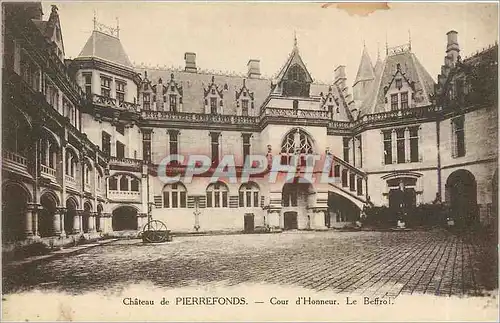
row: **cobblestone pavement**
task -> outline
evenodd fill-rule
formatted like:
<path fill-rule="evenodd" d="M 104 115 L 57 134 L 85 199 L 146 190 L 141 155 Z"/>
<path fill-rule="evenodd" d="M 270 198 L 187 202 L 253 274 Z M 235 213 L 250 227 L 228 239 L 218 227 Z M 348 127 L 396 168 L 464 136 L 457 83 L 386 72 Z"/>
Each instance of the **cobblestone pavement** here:
<path fill-rule="evenodd" d="M 139 240 L 123 240 L 90 249 L 84 253 L 37 264 L 28 265 L 13 272 L 4 269 L 3 282 L 4 294 L 33 289 L 64 291 L 76 294 L 85 291 L 105 290 L 118 291 L 131 283 L 150 281 L 161 287 L 177 287 L 213 283 L 225 285 L 235 285 L 241 283 L 262 283 L 299 286 L 318 291 L 322 290 L 372 296 L 397 296 L 402 293 L 420 293 L 440 295 L 480 295 L 483 291 L 497 288 L 497 246 L 488 239 L 470 234 L 460 236 L 444 231 L 379 232 L 288 232 L 277 234 L 229 235 L 189 237 L 174 237 L 174 242 L 161 244 L 144 244 Z"/>

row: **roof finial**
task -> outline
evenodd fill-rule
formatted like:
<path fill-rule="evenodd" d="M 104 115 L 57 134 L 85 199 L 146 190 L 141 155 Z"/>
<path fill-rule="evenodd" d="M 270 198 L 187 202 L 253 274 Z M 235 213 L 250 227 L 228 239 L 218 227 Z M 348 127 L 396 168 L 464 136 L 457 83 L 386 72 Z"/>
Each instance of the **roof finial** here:
<path fill-rule="evenodd" d="M 94 28 L 93 30 L 95 30 L 93 31 L 97 30 L 97 14 L 95 8 L 93 12 L 94 14 L 93 20 Z"/>
<path fill-rule="evenodd" d="M 119 19 L 120 18 L 116 17 L 116 21 L 117 25 L 116 30 L 116 37 L 119 38 L 120 27 L 119 26 Z"/>
<path fill-rule="evenodd" d="M 294 48 L 297 48 L 298 46 L 297 41 L 297 37 L 295 29 L 294 32 Z"/>
<path fill-rule="evenodd" d="M 380 45 L 378 41 L 377 44 L 377 60 L 380 60 Z"/>
<path fill-rule="evenodd" d="M 366 48 L 366 41 L 367 40 L 363 39 L 363 47 Z"/>
<path fill-rule="evenodd" d="M 388 46 L 388 36 L 386 31 L 386 56 L 388 56 L 388 51 L 389 53 Z"/>
<path fill-rule="evenodd" d="M 408 37 L 409 41 L 409 49 L 411 52 L 411 31 L 412 30 L 408 29 L 408 35 L 409 39 Z"/>

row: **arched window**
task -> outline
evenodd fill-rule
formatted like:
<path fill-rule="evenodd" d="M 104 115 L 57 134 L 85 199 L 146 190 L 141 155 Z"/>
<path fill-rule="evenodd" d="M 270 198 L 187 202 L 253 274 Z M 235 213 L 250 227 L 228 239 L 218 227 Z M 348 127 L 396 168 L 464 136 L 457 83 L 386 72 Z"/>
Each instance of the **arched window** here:
<path fill-rule="evenodd" d="M 73 151 L 71 150 L 66 150 L 66 175 L 68 175 L 74 178 L 76 176 L 77 158 Z"/>
<path fill-rule="evenodd" d="M 90 164 L 86 163 L 85 164 L 85 174 L 84 176 L 85 184 L 90 185 L 91 175 L 92 170 L 92 166 Z"/>
<path fill-rule="evenodd" d="M 133 178 L 131 182 L 131 191 L 135 191 L 138 192 L 139 190 L 139 180 L 137 178 Z"/>
<path fill-rule="evenodd" d="M 210 184 L 207 188 L 206 193 L 207 203 L 207 207 L 228 207 L 228 194 L 229 190 L 225 184 L 220 182 L 216 182 L 218 183 Z"/>
<path fill-rule="evenodd" d="M 118 181 L 116 177 L 110 177 L 109 180 L 109 190 L 117 190 L 118 188 Z"/>
<path fill-rule="evenodd" d="M 175 183 L 173 184 L 165 185 L 163 192 L 163 208 L 187 208 L 187 191 L 184 185 L 180 183 Z"/>
<path fill-rule="evenodd" d="M 122 175 L 119 182 L 120 184 L 120 191 L 128 191 L 129 189 L 129 181 L 128 177 L 123 175 L 123 177 Z"/>
<path fill-rule="evenodd" d="M 241 185 L 239 191 L 239 206 L 242 207 L 259 207 L 259 188 L 257 184 L 250 182 L 249 183 Z"/>
<path fill-rule="evenodd" d="M 292 81 L 304 82 L 306 79 L 305 73 L 303 69 L 298 65 L 293 65 L 289 70 L 288 75 L 288 79 Z"/>
<path fill-rule="evenodd" d="M 282 143 L 281 156 L 282 154 L 281 162 L 283 165 L 290 164 L 292 160 L 292 155 L 298 155 L 300 158 L 300 165 L 305 165 L 306 154 L 307 155 L 313 154 L 313 146 L 312 141 L 308 134 L 301 130 L 297 128 L 289 132 L 284 139 Z"/>
<path fill-rule="evenodd" d="M 96 167 L 97 173 L 97 179 L 96 186 L 99 191 L 102 187 L 102 182 L 103 174 L 100 168 Z"/>

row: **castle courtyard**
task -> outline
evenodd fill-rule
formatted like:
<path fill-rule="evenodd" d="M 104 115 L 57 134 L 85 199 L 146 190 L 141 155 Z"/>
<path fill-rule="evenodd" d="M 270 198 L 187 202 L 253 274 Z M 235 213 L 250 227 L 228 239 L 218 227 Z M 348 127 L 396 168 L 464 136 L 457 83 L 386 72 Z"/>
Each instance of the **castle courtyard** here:
<path fill-rule="evenodd" d="M 318 291 L 378 297 L 396 297 L 403 294 L 458 295 L 479 295 L 497 288 L 496 255 L 495 238 L 486 239 L 484 234 L 459 234 L 437 229 L 428 231 L 380 232 L 365 231 L 353 232 L 328 231 L 324 232 L 306 231 L 290 231 L 279 234 L 215 235 L 209 236 L 176 236 L 171 243 L 145 244 L 138 239 L 120 240 L 60 258 L 21 266 L 5 264 L 3 270 L 3 293 L 8 294 L 37 290 L 69 293 L 73 294 L 96 291 L 117 292 L 132 284 L 151 283 L 160 288 L 177 288 L 208 285 L 233 286 L 241 284 L 260 284 L 299 287 L 313 291 Z"/>

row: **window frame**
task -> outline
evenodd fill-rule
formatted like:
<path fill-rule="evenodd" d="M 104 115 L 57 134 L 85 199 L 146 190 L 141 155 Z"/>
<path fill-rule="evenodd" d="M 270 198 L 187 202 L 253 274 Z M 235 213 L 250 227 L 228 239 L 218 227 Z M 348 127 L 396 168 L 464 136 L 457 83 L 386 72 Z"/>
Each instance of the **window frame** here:
<path fill-rule="evenodd" d="M 217 182 L 209 185 L 206 189 L 206 196 L 207 200 L 206 207 L 209 208 L 229 208 L 229 189 L 226 184 L 221 182 Z"/>

